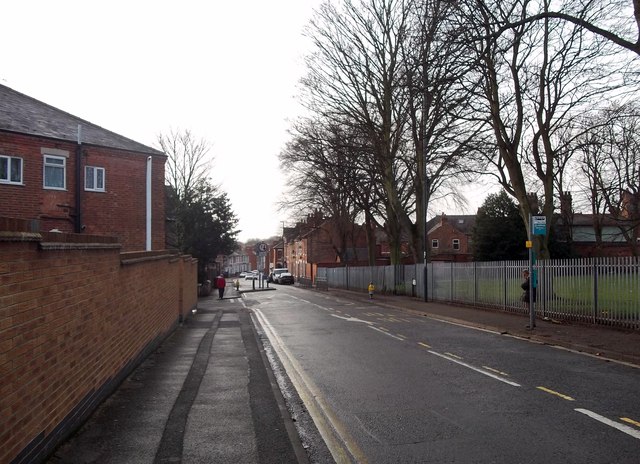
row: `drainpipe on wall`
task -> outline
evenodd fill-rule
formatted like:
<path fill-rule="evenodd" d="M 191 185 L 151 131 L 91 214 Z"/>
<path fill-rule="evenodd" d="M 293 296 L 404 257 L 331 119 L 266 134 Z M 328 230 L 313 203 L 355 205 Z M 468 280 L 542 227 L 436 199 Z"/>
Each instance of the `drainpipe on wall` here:
<path fill-rule="evenodd" d="M 152 188 L 151 190 L 152 180 L 152 156 L 148 156 L 147 160 L 146 177 L 146 250 L 150 252 L 152 248 L 151 221 L 152 216 L 151 207 L 151 196 Z"/>
<path fill-rule="evenodd" d="M 75 233 L 82 233 L 81 194 L 82 190 L 81 186 L 82 182 L 82 151 L 81 124 L 78 124 L 77 129 L 77 137 L 76 160 L 76 180 L 75 185 L 76 189 L 75 194 L 75 214 L 74 229 Z"/>

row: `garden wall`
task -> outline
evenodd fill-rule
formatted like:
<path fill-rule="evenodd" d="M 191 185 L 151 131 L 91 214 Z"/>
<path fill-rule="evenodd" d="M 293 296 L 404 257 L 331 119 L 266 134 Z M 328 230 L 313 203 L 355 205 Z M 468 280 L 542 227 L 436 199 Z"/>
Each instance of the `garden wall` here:
<path fill-rule="evenodd" d="M 41 462 L 88 417 L 91 413 L 148 354 L 188 316 L 197 303 L 197 262 L 190 257 L 159 251 L 122 254 L 116 238 L 98 236 L 29 232 L 29 222 L 0 219 L 0 445 L 0 462 L 24 463 Z"/>

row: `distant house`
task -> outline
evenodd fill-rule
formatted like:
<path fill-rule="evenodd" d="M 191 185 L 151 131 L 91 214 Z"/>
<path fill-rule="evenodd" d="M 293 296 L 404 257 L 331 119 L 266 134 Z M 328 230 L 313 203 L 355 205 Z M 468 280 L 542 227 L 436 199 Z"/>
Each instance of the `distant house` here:
<path fill-rule="evenodd" d="M 318 266 L 368 265 L 368 255 L 367 240 L 364 226 L 356 224 L 339 224 L 337 220 L 326 217 L 318 210 L 296 223 L 294 227 L 284 228 L 283 246 L 284 264 L 296 278 L 314 279 L 317 274 Z M 376 245 L 376 256 L 380 256 L 380 247 Z"/>
<path fill-rule="evenodd" d="M 246 250 L 242 247 L 240 247 L 229 255 L 224 257 L 224 271 L 225 275 L 230 276 L 236 276 L 242 272 L 247 272 L 252 270 L 249 255 Z"/>
<path fill-rule="evenodd" d="M 572 198 L 570 192 L 563 192 L 560 196 L 560 214 L 556 216 L 555 226 L 556 236 L 558 241 L 567 245 L 571 255 L 578 257 L 600 257 L 631 256 L 638 253 L 640 246 L 640 195 L 625 192 L 622 208 L 617 218 L 607 214 L 592 214 L 574 213 L 572 205 Z"/>
<path fill-rule="evenodd" d="M 434 218 L 427 222 L 427 244 L 431 261 L 464 262 L 473 261 L 473 256 L 471 242 L 472 232 L 476 217 L 475 215 L 447 215 L 443 214 Z"/>
<path fill-rule="evenodd" d="M 165 217 L 164 168 L 166 157 L 162 152 L 117 134 L 4 86 L 0 84 L 0 216 L 32 220 L 32 229 L 117 236 L 122 244 L 124 250 L 163 249 L 165 245 Z M 147 200 L 152 205 L 147 212 Z"/>
<path fill-rule="evenodd" d="M 596 229 L 594 225 L 594 215 L 577 213 L 573 215 L 570 225 L 571 231 L 571 245 L 574 256 L 583 257 L 610 256 L 628 256 L 631 254 L 626 241 L 621 232 L 618 221 L 606 216 L 598 217 L 598 226 L 600 229 L 600 238 L 597 238 Z"/>

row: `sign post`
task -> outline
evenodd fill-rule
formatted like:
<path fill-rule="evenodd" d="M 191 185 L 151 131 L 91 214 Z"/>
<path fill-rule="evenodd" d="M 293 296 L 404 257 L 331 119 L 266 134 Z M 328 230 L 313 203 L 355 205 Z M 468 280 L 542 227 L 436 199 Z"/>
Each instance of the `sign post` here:
<path fill-rule="evenodd" d="M 537 271 L 533 269 L 536 262 L 536 255 L 533 246 L 533 240 L 535 235 L 546 235 L 546 216 L 532 216 L 530 213 L 529 218 L 529 227 L 530 233 L 529 240 L 527 243 L 527 247 L 529 251 L 529 304 L 530 320 L 529 327 L 531 331 L 535 326 L 535 301 L 534 296 L 537 291 Z"/>
<path fill-rule="evenodd" d="M 268 245 L 264 242 L 260 242 L 255 245 L 255 252 L 259 259 L 258 269 L 259 273 L 258 272 L 259 284 L 259 288 L 263 288 L 264 286 L 263 272 L 265 263 L 265 257 L 268 250 Z"/>

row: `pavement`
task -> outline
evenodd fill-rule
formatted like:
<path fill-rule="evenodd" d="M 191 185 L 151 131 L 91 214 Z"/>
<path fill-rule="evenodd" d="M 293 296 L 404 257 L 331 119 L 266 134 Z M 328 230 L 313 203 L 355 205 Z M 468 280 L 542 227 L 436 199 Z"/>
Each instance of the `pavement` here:
<path fill-rule="evenodd" d="M 47 463 L 236 463 L 305 463 L 317 461 L 305 451 L 267 361 L 259 334 L 251 318 L 250 310 L 241 302 L 242 293 L 228 285 L 224 300 L 218 300 L 217 293 L 199 300 L 197 312 L 189 318 L 146 360 L 123 383 L 111 397 L 103 403 L 77 433 L 57 450 Z M 580 352 L 611 362 L 620 362 L 640 368 L 640 332 L 539 320 L 533 330 L 528 329 L 529 316 L 504 312 L 425 302 L 416 298 L 375 294 L 376 305 L 466 326 L 480 328 Z M 329 294 L 357 301 L 370 301 L 367 293 L 330 289 Z M 275 290 L 271 287 L 254 291 Z"/>
<path fill-rule="evenodd" d="M 231 463 L 235 464 L 272 463 L 305 463 L 309 462 L 272 373 L 249 311 L 242 302 L 239 293 L 229 285 L 223 300 L 219 300 L 216 293 L 199 299 L 196 312 L 179 326 L 118 388 L 94 413 L 76 434 L 59 447 L 49 459 L 48 464 L 75 463 Z"/>

